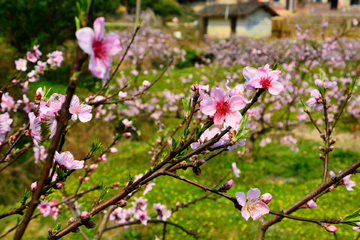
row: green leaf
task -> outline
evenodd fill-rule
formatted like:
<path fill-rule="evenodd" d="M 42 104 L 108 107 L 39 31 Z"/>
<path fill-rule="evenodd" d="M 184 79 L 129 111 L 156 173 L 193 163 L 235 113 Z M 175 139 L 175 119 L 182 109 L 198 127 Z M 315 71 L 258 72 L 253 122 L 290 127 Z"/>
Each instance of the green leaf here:
<path fill-rule="evenodd" d="M 54 229 L 55 231 L 59 231 L 61 228 L 61 224 L 62 223 L 58 222 L 55 227 Z"/>
<path fill-rule="evenodd" d="M 98 200 L 101 201 L 108 192 L 110 190 L 105 187 L 107 186 L 103 184 L 103 181 L 101 184 L 101 190 Z"/>
<path fill-rule="evenodd" d="M 75 18 L 76 29 L 79 30 L 81 26 L 80 25 L 80 21 L 78 17 L 76 15 Z"/>
<path fill-rule="evenodd" d="M 54 191 L 51 187 L 46 193 L 46 195 L 49 195 L 53 193 Z"/>
<path fill-rule="evenodd" d="M 143 18 L 140 18 L 138 22 L 139 27 L 140 26 L 143 20 Z"/>
<path fill-rule="evenodd" d="M 65 177 L 67 174 L 59 168 L 56 168 L 56 172 L 57 174 L 60 179 Z"/>
<path fill-rule="evenodd" d="M 25 189 L 24 195 L 22 199 L 22 202 L 25 203 L 29 197 L 30 195 L 30 191 L 27 189 Z"/>
<path fill-rule="evenodd" d="M 99 140 L 97 138 L 96 142 L 93 142 L 91 148 L 89 152 L 89 156 L 93 156 L 93 154 L 103 146 L 101 142 L 97 141 Z"/>
<path fill-rule="evenodd" d="M 173 137 L 172 140 L 172 149 L 175 149 L 178 143 Z"/>
<path fill-rule="evenodd" d="M 348 221 L 348 219 L 360 216 L 360 208 L 358 209 L 352 213 L 350 214 L 345 216 L 345 220 L 346 218 Z"/>
<path fill-rule="evenodd" d="M 278 66 L 278 63 L 275 63 L 273 67 L 273 70 L 276 70 Z"/>
<path fill-rule="evenodd" d="M 306 106 L 307 108 L 307 104 L 301 99 L 299 102 L 301 106 L 305 108 Z"/>
<path fill-rule="evenodd" d="M 189 104 L 185 98 L 183 99 L 182 100 L 182 101 L 184 108 L 185 113 L 188 113 L 190 108 L 190 102 Z"/>
<path fill-rule="evenodd" d="M 189 129 L 185 129 L 185 127 L 183 133 L 186 138 L 190 132 L 190 130 Z"/>

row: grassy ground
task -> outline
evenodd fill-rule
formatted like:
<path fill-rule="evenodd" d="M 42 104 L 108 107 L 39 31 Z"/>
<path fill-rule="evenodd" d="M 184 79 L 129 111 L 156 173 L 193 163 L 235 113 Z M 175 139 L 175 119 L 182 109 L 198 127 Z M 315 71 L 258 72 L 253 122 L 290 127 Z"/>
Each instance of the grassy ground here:
<path fill-rule="evenodd" d="M 315 134 L 306 134 L 305 137 L 298 137 L 299 152 L 295 152 L 275 141 L 261 148 L 255 143 L 256 158 L 253 162 L 242 158 L 237 165 L 241 170 L 240 179 L 230 175 L 235 181 L 235 186 L 227 193 L 233 196 L 240 191 L 246 192 L 251 188 L 259 188 L 262 193 L 268 192 L 273 195 L 273 201 L 269 204 L 270 210 L 279 211 L 293 203 L 319 185 L 322 177 L 322 163 L 317 156 L 320 141 Z M 172 215 L 169 220 L 183 226 L 187 229 L 200 230 L 200 239 L 255 239 L 258 222 L 250 220 L 246 221 L 241 217 L 241 213 L 233 207 L 232 203 L 223 199 L 207 199 L 178 212 Z M 142 141 L 126 139 L 115 146 L 120 150 L 115 154 L 108 154 L 108 164 L 99 164 L 99 168 L 95 171 L 90 180 L 81 186 L 83 191 L 102 182 L 108 185 L 118 181 L 122 184 L 127 183 L 129 174 L 133 176 L 148 170 L 150 158 L 147 153 L 151 148 Z M 352 212 L 360 207 L 359 201 L 358 186 L 354 187 L 355 192 L 349 192 L 342 186 L 318 200 L 318 208 L 300 210 L 293 215 L 314 218 L 331 218 L 343 216 Z M 156 179 L 154 189 L 145 196 L 149 199 L 148 211 L 150 216 L 154 216 L 155 211 L 152 207 L 153 203 L 161 203 L 166 205 L 169 209 L 178 202 L 187 202 L 207 194 L 202 190 L 168 177 L 161 177 Z M 317 225 L 285 219 L 268 230 L 266 239 L 334 239 L 333 235 L 327 232 Z M 78 147 L 92 137 L 97 137 L 106 144 L 112 140 L 108 138 L 114 130 L 111 126 L 98 123 L 77 124 L 73 132 L 69 132 L 64 150 L 77 151 L 76 157 L 86 154 L 87 149 Z M 231 168 L 231 164 L 239 159 L 235 151 L 223 154 L 213 159 L 202 168 L 202 176 L 195 176 L 190 169 L 184 172 L 177 172 L 188 178 L 209 186 L 216 184 Z M 352 138 L 357 133 L 341 133 L 342 142 L 330 155 L 330 170 L 337 172 L 359 159 L 358 149 L 347 146 L 357 146 L 357 139 Z M 116 229 L 105 233 L 104 239 L 155 239 L 155 235 L 161 238 L 163 225 L 148 224 L 147 226 L 134 226 L 127 229 Z M 195 68 L 172 70 L 173 81 L 170 74 L 164 77 L 161 83 L 155 86 L 153 91 L 159 92 L 166 88 L 171 89 L 175 87 L 179 92 L 190 85 L 190 83 L 183 84 L 177 80 L 180 76 L 194 75 L 193 82 L 200 76 L 200 70 Z M 50 216 L 32 221 L 26 234 L 26 239 L 45 239 L 45 233 L 49 227 L 54 227 L 56 223 Z M 154 142 L 156 129 L 149 123 L 136 124 L 150 142 Z M 167 226 L 167 239 L 179 240 L 193 238 L 171 226 Z M 340 226 L 337 233 L 338 239 L 355 239 L 357 233 L 348 226 Z M 91 193 L 88 198 L 77 201 L 82 205 L 82 211 L 90 209 L 98 193 Z M 68 192 L 73 192 L 77 185 L 77 177 L 83 173 L 81 169 L 76 175 L 72 176 L 67 182 L 66 188 Z M 13 216 L 0 221 L 0 233 L 12 226 L 18 217 Z M 222 69 L 215 72 L 208 67 L 207 71 L 211 81 L 215 79 L 223 79 L 226 69 Z M 62 211 L 58 219 L 64 227 L 69 217 L 69 212 Z M 57 90 L 66 86 L 66 82 L 46 82 Z M 82 239 L 80 234 L 68 234 L 64 239 Z M 82 96 L 88 91 L 85 85 L 76 91 Z M 167 119 L 165 123 L 177 124 L 180 119 Z M 84 230 L 90 238 L 95 234 L 95 230 Z M 8 209 L 14 206 L 0 206 L 0 213 Z M 299 136 L 303 132 L 312 132 L 306 127 L 297 133 Z M 150 76 L 140 76 L 138 81 L 147 80 Z M 115 194 L 116 190 L 112 190 L 108 193 L 107 198 Z M 351 177 L 354 181 L 359 182 L 359 175 Z M 94 135 L 89 134 L 94 129 L 98 130 L 98 134 Z M 34 87 L 43 86 L 42 82 L 36 82 Z M 100 223 L 100 217 L 95 217 L 95 222 Z M 12 239 L 10 233 L 6 239 Z M 53 196 L 61 196 L 56 192 Z M 334 137 L 338 136 L 335 130 Z"/>

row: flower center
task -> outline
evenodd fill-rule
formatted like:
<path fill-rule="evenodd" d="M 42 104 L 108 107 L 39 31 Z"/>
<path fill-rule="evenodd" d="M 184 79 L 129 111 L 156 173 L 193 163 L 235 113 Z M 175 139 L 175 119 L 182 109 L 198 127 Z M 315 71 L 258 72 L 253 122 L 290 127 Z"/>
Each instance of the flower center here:
<path fill-rule="evenodd" d="M 263 86 L 261 87 L 268 91 L 270 84 L 272 80 L 271 78 L 267 77 L 263 77 L 262 79 L 261 77 L 260 84 Z"/>
<path fill-rule="evenodd" d="M 109 57 L 109 53 L 110 49 L 108 47 L 108 41 L 103 39 L 100 41 L 94 41 L 93 44 L 93 49 L 96 57 L 101 59 L 106 66 L 109 67 L 110 67 L 108 63 L 107 64 L 107 60 Z"/>
<path fill-rule="evenodd" d="M 217 104 L 216 109 L 217 114 L 224 115 L 226 115 L 227 112 L 229 112 L 229 106 L 227 102 L 221 102 Z"/>

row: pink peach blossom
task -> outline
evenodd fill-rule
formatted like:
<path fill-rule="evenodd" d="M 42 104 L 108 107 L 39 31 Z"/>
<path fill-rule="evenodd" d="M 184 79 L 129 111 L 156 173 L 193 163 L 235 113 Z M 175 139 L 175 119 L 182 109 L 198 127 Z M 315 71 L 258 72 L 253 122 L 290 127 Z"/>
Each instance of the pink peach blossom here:
<path fill-rule="evenodd" d="M 253 89 L 257 89 L 262 88 L 269 92 L 270 94 L 274 95 L 278 95 L 284 88 L 284 87 L 279 81 L 280 76 L 281 72 L 280 70 L 271 70 L 268 63 L 263 67 L 261 67 L 256 70 L 256 69 L 249 67 L 245 67 L 243 73 L 247 81 L 245 84 L 245 87 L 250 85 Z M 251 89 L 248 88 L 250 91 Z"/>
<path fill-rule="evenodd" d="M 240 169 L 238 169 L 235 162 L 233 163 L 232 164 L 232 171 L 236 177 L 239 177 L 240 173 Z"/>
<path fill-rule="evenodd" d="M 116 33 L 109 33 L 105 35 L 105 27 L 104 23 L 105 19 L 102 17 L 98 17 L 94 22 L 94 29 L 87 27 L 77 30 L 75 34 L 77 38 L 79 47 L 90 56 L 89 65 L 89 69 L 97 78 L 104 79 L 109 79 L 109 71 L 111 66 L 112 60 L 112 56 L 117 54 L 121 49 L 119 37 Z"/>
<path fill-rule="evenodd" d="M 15 60 L 16 68 L 18 71 L 26 71 L 27 67 L 27 60 L 23 59 L 17 59 L 19 60 Z"/>
<path fill-rule="evenodd" d="M 244 98 L 238 95 L 233 96 L 228 98 L 223 90 L 217 87 L 211 89 L 210 97 L 205 97 L 200 103 L 200 110 L 206 115 L 213 116 L 215 125 L 221 125 L 225 122 L 230 126 L 234 128 L 241 122 L 242 116 L 239 111 L 240 109 L 244 108 L 247 102 Z"/>
<path fill-rule="evenodd" d="M 243 218 L 247 221 L 251 215 L 253 220 L 258 220 L 262 215 L 267 214 L 271 211 L 270 210 L 269 208 L 264 202 L 260 200 L 260 192 L 261 191 L 256 188 L 251 188 L 248 192 L 247 200 L 245 193 L 241 192 L 236 193 L 236 197 L 238 202 L 242 207 L 241 211 Z"/>
<path fill-rule="evenodd" d="M 315 106 L 312 108 L 317 109 L 321 108 L 323 104 L 322 103 L 322 97 L 320 93 L 317 89 L 313 89 L 311 92 L 312 99 L 311 97 L 306 103 L 307 104 L 310 106 Z"/>
<path fill-rule="evenodd" d="M 84 161 L 82 160 L 83 161 L 74 160 L 74 158 L 72 154 L 68 151 L 62 152 L 60 155 L 56 150 L 54 158 L 57 163 L 58 161 L 58 164 L 64 166 L 69 170 L 78 169 L 82 169 L 84 166 Z"/>
<path fill-rule="evenodd" d="M 74 95 L 71 102 L 70 106 L 69 111 L 72 115 L 72 120 L 76 120 L 78 117 L 80 121 L 84 123 L 89 121 L 92 119 L 92 115 L 91 113 L 92 107 L 89 105 L 88 105 L 81 103 L 80 102 L 79 98 L 75 95 Z"/>

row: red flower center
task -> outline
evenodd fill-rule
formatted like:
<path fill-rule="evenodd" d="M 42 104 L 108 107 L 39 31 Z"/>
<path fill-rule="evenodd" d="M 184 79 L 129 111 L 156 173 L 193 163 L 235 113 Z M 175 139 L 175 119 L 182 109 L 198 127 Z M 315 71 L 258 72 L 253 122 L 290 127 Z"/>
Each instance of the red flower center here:
<path fill-rule="evenodd" d="M 262 79 L 261 77 L 260 83 L 265 90 L 268 91 L 271 81 L 271 78 L 267 77 L 263 77 Z"/>
<path fill-rule="evenodd" d="M 227 102 L 221 102 L 217 104 L 216 109 L 216 113 L 221 115 L 223 116 L 224 114 L 225 116 L 228 111 L 229 113 L 229 106 Z"/>

